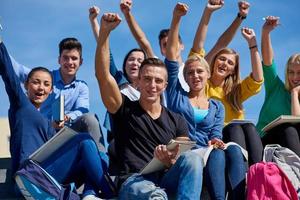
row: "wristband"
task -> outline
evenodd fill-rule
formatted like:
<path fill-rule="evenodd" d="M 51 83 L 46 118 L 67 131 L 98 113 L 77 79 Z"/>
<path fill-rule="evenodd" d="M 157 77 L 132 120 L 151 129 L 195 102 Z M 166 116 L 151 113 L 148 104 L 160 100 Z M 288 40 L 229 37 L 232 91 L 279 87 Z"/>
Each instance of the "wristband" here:
<path fill-rule="evenodd" d="M 256 45 L 249 47 L 250 50 L 254 48 L 257 48 L 257 45 Z"/>
<path fill-rule="evenodd" d="M 246 19 L 247 16 L 243 16 L 239 13 L 238 12 L 237 17 L 242 20 Z"/>

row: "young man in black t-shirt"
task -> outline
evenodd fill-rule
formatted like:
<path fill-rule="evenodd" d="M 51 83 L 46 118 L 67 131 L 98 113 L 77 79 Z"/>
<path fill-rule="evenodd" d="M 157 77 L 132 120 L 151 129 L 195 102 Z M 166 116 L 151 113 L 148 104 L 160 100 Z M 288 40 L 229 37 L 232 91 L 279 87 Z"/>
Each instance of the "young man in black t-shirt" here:
<path fill-rule="evenodd" d="M 139 84 L 140 97 L 139 101 L 132 102 L 126 97 L 120 93 L 118 86 L 114 79 L 109 72 L 109 33 L 119 24 L 121 20 L 117 14 L 109 13 L 102 16 L 99 35 L 95 61 L 96 61 L 96 76 L 98 81 L 103 102 L 107 109 L 112 114 L 115 127 L 115 140 L 116 154 L 119 161 L 119 171 L 118 175 L 127 175 L 127 179 L 122 185 L 119 195 L 119 199 L 151 199 L 153 198 L 166 199 L 171 195 L 175 195 L 178 199 L 199 199 L 202 185 L 202 166 L 200 157 L 196 154 L 192 152 L 185 153 L 178 158 L 179 145 L 173 151 L 167 150 L 166 145 L 170 140 L 180 136 L 186 136 L 188 129 L 186 122 L 181 116 L 170 111 L 161 105 L 160 98 L 167 85 L 167 71 L 165 65 L 161 60 L 154 58 L 149 58 L 144 60 L 139 70 Z M 137 174 L 154 156 L 159 159 L 169 170 L 146 175 Z"/>

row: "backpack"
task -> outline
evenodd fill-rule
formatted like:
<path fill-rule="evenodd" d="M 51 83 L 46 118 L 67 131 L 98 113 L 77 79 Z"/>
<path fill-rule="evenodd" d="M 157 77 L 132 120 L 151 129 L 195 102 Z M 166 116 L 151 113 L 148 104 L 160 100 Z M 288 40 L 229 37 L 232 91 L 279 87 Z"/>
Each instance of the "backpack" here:
<path fill-rule="evenodd" d="M 297 193 L 295 189 L 285 174 L 275 163 L 271 162 L 260 162 L 250 166 L 249 170 L 247 174 L 247 200 L 298 200 Z"/>
<path fill-rule="evenodd" d="M 22 169 L 16 172 L 15 180 L 20 191 L 26 200 L 80 200 L 79 194 L 77 195 L 74 184 L 70 184 L 66 186 L 61 185 L 50 175 L 40 166 L 32 160 L 25 161 Z"/>
<path fill-rule="evenodd" d="M 287 176 L 293 185 L 296 190 L 298 194 L 298 198 L 300 199 L 300 158 L 294 152 L 287 148 L 281 146 L 277 144 L 273 144 L 271 145 L 266 145 L 264 152 L 264 161 L 271 162 L 275 162 Z"/>

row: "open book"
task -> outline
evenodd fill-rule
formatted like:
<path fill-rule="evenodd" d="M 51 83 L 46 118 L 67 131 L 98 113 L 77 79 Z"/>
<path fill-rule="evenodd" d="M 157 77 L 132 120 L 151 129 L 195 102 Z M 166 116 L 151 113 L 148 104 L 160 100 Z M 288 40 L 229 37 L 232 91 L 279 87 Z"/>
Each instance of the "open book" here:
<path fill-rule="evenodd" d="M 167 148 L 168 150 L 172 150 L 173 149 L 178 145 L 179 145 L 179 155 L 186 151 L 190 150 L 192 148 L 196 145 L 196 142 L 188 140 L 172 140 L 168 143 Z M 147 174 L 164 169 L 165 167 L 163 163 L 161 161 L 154 157 L 140 172 L 142 174 Z"/>
<path fill-rule="evenodd" d="M 58 99 L 55 100 L 51 107 L 52 111 L 52 118 L 53 116 L 52 120 L 58 122 L 64 121 L 64 95 L 60 95 Z"/>
<path fill-rule="evenodd" d="M 262 130 L 264 132 L 265 132 L 277 126 L 278 125 L 285 123 L 300 123 L 300 116 L 284 115 L 282 115 L 280 116 L 265 126 Z"/>
<path fill-rule="evenodd" d="M 72 129 L 65 126 L 64 128 L 63 128 L 57 133 L 49 140 L 33 153 L 28 158 L 39 163 L 43 162 L 46 159 L 53 153 L 58 149 L 61 147 L 74 136 L 78 134 L 77 132 Z"/>
<path fill-rule="evenodd" d="M 208 147 L 199 148 L 192 151 L 196 153 L 201 157 L 202 157 L 203 165 L 203 167 L 205 167 L 210 154 L 213 149 L 216 148 L 218 148 L 213 145 L 212 145 Z M 225 143 L 225 147 L 224 150 L 226 150 L 229 146 L 234 145 L 238 146 L 240 148 L 245 159 L 248 160 L 248 152 L 239 145 L 237 143 L 233 142 L 227 142 L 229 143 Z"/>

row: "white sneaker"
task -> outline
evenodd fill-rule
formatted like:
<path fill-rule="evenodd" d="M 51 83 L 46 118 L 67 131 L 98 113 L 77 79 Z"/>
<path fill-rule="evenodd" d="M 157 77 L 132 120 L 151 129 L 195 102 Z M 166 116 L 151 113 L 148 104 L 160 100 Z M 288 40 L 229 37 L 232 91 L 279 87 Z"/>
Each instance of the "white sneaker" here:
<path fill-rule="evenodd" d="M 94 195 L 89 195 L 85 196 L 82 200 L 102 200 L 102 199 L 97 197 Z"/>

